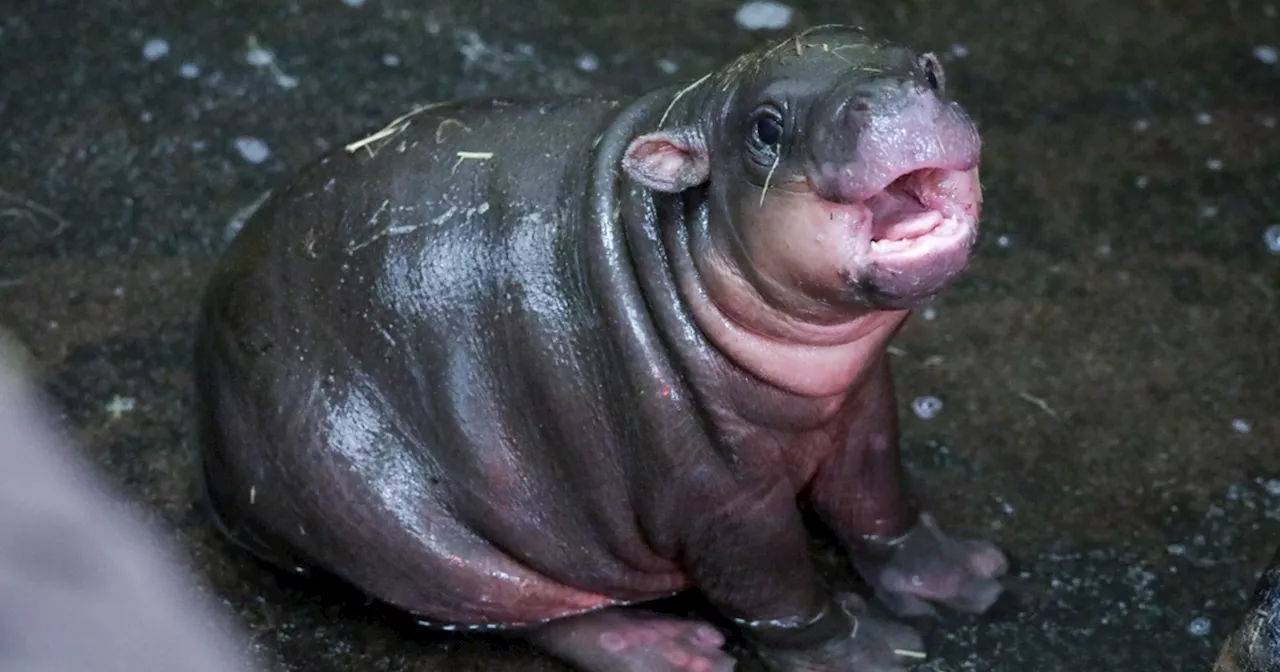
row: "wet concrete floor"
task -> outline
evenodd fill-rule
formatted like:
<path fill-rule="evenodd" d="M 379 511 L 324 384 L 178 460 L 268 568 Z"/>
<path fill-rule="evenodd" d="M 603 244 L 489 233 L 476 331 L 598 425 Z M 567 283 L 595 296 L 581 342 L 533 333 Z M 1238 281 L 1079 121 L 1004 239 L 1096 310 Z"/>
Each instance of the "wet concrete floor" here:
<path fill-rule="evenodd" d="M 470 95 L 595 91 L 626 94 L 698 75 L 728 57 L 804 24 L 852 21 L 942 55 L 957 95 L 983 125 L 986 214 L 979 258 L 961 286 L 915 318 L 896 345 L 904 430 L 913 478 L 953 531 L 988 535 L 1018 557 L 1020 608 L 988 618 L 946 617 L 930 634 L 931 659 L 920 670 L 1206 670 L 1280 537 L 1280 351 L 1274 345 L 1279 325 L 1280 255 L 1267 247 L 1268 228 L 1280 223 L 1280 63 L 1280 20 L 1275 3 L 1173 0 L 1041 3 L 1009 0 L 791 3 L 784 30 L 746 30 L 735 17 L 740 2 L 659 0 L 590 4 L 578 0 L 472 1 L 351 0 L 163 2 L 156 0 L 0 2 L 0 323 L 13 329 L 46 367 L 49 388 L 92 462 L 138 503 L 190 562 L 202 582 L 197 588 L 235 613 L 270 670 L 560 670 L 564 667 L 518 643 L 418 633 L 347 593 L 281 578 L 222 544 L 191 504 L 192 442 L 189 343 L 197 294 L 243 208 L 323 149 L 361 136 L 418 103 Z M 912 400 L 933 395 L 944 403 L 928 420 L 912 413 Z M 837 581 L 843 581 L 839 557 L 822 545 L 816 550 Z"/>

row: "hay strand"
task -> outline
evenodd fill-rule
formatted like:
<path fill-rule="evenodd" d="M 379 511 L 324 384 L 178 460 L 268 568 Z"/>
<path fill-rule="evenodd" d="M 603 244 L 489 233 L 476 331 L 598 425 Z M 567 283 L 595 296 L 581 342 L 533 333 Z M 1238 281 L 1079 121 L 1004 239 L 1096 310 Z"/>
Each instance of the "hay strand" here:
<path fill-rule="evenodd" d="M 420 106 L 394 119 L 378 131 L 362 139 L 346 145 L 345 150 L 350 154 L 362 148 L 366 148 L 378 141 L 400 133 L 409 126 L 413 117 L 429 110 L 437 108 L 447 104 L 446 102 L 436 102 Z M 370 155 L 374 154 L 373 150 L 369 149 Z"/>

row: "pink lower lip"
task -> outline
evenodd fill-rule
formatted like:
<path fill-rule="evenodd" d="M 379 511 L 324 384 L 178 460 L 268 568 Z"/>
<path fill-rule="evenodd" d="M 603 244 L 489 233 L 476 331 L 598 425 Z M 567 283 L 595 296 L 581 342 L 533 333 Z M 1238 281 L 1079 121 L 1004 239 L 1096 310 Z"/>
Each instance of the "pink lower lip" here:
<path fill-rule="evenodd" d="M 905 241 L 914 240 L 932 233 L 943 221 L 942 213 L 932 210 L 927 210 L 906 220 L 895 223 L 885 236 L 873 237 L 872 241 Z"/>
<path fill-rule="evenodd" d="M 931 253 L 952 247 L 959 233 L 963 227 L 951 226 L 944 231 L 944 221 L 938 216 L 935 226 L 917 236 L 902 239 L 872 240 L 868 250 L 870 259 L 884 263 L 895 258 L 926 256 Z"/>

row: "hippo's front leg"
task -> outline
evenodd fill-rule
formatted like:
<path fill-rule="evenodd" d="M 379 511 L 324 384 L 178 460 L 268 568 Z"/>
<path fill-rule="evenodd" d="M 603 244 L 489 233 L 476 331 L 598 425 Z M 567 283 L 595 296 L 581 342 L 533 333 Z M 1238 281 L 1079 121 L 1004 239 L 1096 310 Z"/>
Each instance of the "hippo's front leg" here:
<path fill-rule="evenodd" d="M 862 612 L 864 606 L 856 596 L 833 596 L 821 581 L 808 553 L 807 536 L 789 484 L 780 482 L 766 492 L 726 494 L 725 489 L 706 491 L 709 496 L 690 503 L 689 512 L 709 511 L 690 525 L 683 551 L 685 566 L 695 584 L 715 607 L 741 627 L 761 658 L 776 672 L 901 672 L 900 653 L 921 648 L 920 637 L 912 630 L 895 624 L 877 622 Z"/>
<path fill-rule="evenodd" d="M 855 565 L 888 608 L 902 616 L 931 615 L 935 609 L 927 602 L 936 602 L 970 613 L 984 613 L 1003 592 L 998 579 L 1008 570 L 1005 555 L 988 541 L 956 539 L 942 532 L 931 514 L 918 511 L 905 490 L 899 448 L 899 431 L 895 392 L 887 355 L 883 355 L 877 363 L 859 394 L 857 416 L 851 427 L 846 446 L 819 469 L 812 490 L 813 505 L 847 545 Z"/>

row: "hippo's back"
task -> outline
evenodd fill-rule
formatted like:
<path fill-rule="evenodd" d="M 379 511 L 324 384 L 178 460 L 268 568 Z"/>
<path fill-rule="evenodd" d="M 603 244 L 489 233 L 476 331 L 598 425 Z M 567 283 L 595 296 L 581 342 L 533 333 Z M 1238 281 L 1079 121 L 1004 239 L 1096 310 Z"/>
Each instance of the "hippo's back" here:
<path fill-rule="evenodd" d="M 233 537 L 280 565 L 317 565 L 339 574 L 378 597 L 431 618 L 467 622 L 534 620 L 671 592 L 686 580 L 673 564 L 650 549 L 622 492 L 634 488 L 629 452 L 617 443 L 640 436 L 619 400 L 635 395 L 618 340 L 632 337 L 610 329 L 602 305 L 616 297 L 600 270 L 612 261 L 586 258 L 601 232 L 588 201 L 596 139 L 617 112 L 613 103 L 572 100 L 544 103 L 474 103 L 430 109 L 312 165 L 263 205 L 234 242 L 209 284 L 198 337 L 197 373 L 206 481 L 219 515 Z"/>
<path fill-rule="evenodd" d="M 413 347 L 461 338 L 467 321 L 495 323 L 494 311 L 508 310 L 513 303 L 543 302 L 534 307 L 563 321 L 568 311 L 546 303 L 563 302 L 582 292 L 576 259 L 595 223 L 584 218 L 594 139 L 614 113 L 614 104 L 582 98 L 541 102 L 474 101 L 432 107 L 393 122 L 384 129 L 335 150 L 308 166 L 262 204 L 222 257 L 208 285 L 202 315 L 202 358 L 218 359 L 232 377 L 222 383 L 246 389 L 253 371 L 266 367 L 265 375 L 277 375 L 284 360 L 308 360 L 313 366 L 326 358 L 323 343 L 369 368 L 379 368 L 376 360 L 404 359 Z"/>

